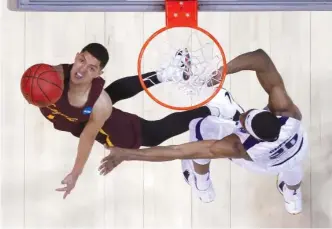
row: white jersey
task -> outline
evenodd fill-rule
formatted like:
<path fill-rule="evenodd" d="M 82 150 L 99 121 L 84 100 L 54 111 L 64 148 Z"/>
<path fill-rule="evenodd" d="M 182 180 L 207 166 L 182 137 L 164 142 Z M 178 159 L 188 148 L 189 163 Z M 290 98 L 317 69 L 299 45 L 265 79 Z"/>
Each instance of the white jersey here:
<path fill-rule="evenodd" d="M 304 141 L 304 129 L 300 120 L 288 117 L 278 116 L 279 120 L 281 123 L 281 127 L 280 134 L 278 140 L 272 142 L 268 142 L 260 141 L 256 139 L 247 133 L 244 128 L 241 127 L 239 123 L 237 123 L 238 126 L 234 132 L 240 139 L 242 143 L 248 154 L 255 163 L 264 167 L 270 167 L 279 166 L 283 164 L 295 156 L 299 153 L 303 145 Z"/>
<path fill-rule="evenodd" d="M 205 118 L 198 118 L 191 121 L 189 129 L 190 129 L 190 140 L 193 141 L 221 139 L 231 134 L 236 134 L 240 139 L 248 154 L 256 165 L 263 168 L 274 167 L 278 167 L 284 164 L 289 164 L 295 156 L 302 157 L 300 152 L 304 143 L 306 144 L 307 139 L 304 139 L 305 133 L 301 121 L 288 117 L 278 117 L 282 125 L 279 138 L 276 142 L 263 142 L 256 139 L 246 132 L 239 122 L 237 122 L 226 120 L 213 116 L 209 116 Z"/>

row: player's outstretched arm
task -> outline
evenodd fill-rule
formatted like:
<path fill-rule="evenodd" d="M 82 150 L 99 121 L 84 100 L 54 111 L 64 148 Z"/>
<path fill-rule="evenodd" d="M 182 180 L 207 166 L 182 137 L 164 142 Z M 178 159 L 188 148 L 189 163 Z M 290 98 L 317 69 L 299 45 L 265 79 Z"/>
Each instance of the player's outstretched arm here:
<path fill-rule="evenodd" d="M 227 74 L 232 74 L 247 70 L 250 71 L 255 71 L 259 81 L 262 86 L 267 93 L 270 94 L 273 88 L 277 86 L 284 88 L 283 81 L 272 60 L 265 51 L 261 49 L 257 49 L 257 50 L 250 52 L 245 53 L 238 56 L 231 60 L 227 65 Z"/>
<path fill-rule="evenodd" d="M 93 107 L 93 110 L 90 119 L 86 125 L 80 136 L 77 155 L 74 167 L 73 168 L 73 172 L 76 174 L 81 174 L 91 151 L 97 135 L 100 130 L 103 126 L 106 121 L 110 116 L 112 111 L 112 102 L 110 98 L 107 93 L 103 91 Z"/>
<path fill-rule="evenodd" d="M 233 74 L 244 70 L 255 71 L 258 79 L 261 85 L 266 92 L 269 96 L 269 103 L 268 105 L 270 110 L 277 115 L 282 115 L 298 119 L 302 118 L 299 110 L 293 102 L 289 96 L 284 85 L 282 78 L 270 57 L 265 51 L 261 49 L 257 49 L 257 50 L 239 55 L 230 61 L 227 65 L 227 74 Z"/>
<path fill-rule="evenodd" d="M 196 159 L 203 158 L 207 159 L 226 158 L 242 158 L 246 153 L 238 137 L 234 135 L 231 135 L 226 137 L 221 140 L 207 140 L 187 143 L 179 145 L 167 146 L 159 146 L 145 149 L 135 150 L 130 152 L 125 150 L 125 155 L 126 160 L 153 161 L 167 161 L 179 159 Z"/>
<path fill-rule="evenodd" d="M 100 174 L 105 175 L 114 169 L 117 165 L 123 161 L 146 161 L 155 162 L 168 161 L 180 159 L 199 159 L 203 158 L 205 159 L 228 158 L 248 158 L 247 154 L 239 138 L 235 135 L 230 135 L 220 140 L 203 140 L 203 141 L 187 143 L 179 145 L 165 146 L 160 146 L 142 149 L 124 149 L 116 147 L 111 148 L 110 154 L 103 159 L 99 168 Z"/>

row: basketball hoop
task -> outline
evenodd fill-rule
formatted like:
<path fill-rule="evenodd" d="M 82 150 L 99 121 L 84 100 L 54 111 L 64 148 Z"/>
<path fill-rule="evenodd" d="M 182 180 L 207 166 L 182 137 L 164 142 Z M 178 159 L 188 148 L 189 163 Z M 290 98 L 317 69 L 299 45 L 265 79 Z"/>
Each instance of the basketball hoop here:
<path fill-rule="evenodd" d="M 166 26 L 153 33 L 144 43 L 140 51 L 138 59 L 138 74 L 141 85 L 149 97 L 160 105 L 173 110 L 189 110 L 198 108 L 208 103 L 215 97 L 222 87 L 227 73 L 227 64 L 225 54 L 223 49 L 215 37 L 210 33 L 204 29 L 198 26 L 198 4 L 197 0 L 165 0 Z M 142 75 L 142 68 L 143 56 L 150 54 L 147 48 L 155 41 L 157 37 L 163 35 L 165 32 L 170 33 L 171 30 L 177 31 L 175 36 L 175 40 L 171 45 L 180 40 L 180 33 L 184 34 L 185 30 L 191 30 L 187 33 L 189 37 L 186 42 L 192 44 L 188 46 L 180 44 L 181 47 L 175 47 L 173 51 L 175 54 L 168 55 L 168 65 L 163 69 L 168 71 L 170 76 L 182 74 L 181 80 L 174 77 L 168 81 L 176 84 L 176 88 L 188 95 L 193 96 L 198 96 L 202 101 L 188 106 L 178 105 L 172 105 L 164 99 L 157 98 L 147 87 L 145 83 L 148 79 L 144 79 Z M 192 36 L 197 33 L 204 35 L 204 39 L 208 39 L 213 42 L 202 44 L 200 39 L 195 43 Z M 157 57 L 161 57 L 160 44 L 156 44 L 156 47 L 153 51 L 150 58 L 153 62 Z M 207 86 L 213 79 L 213 74 L 218 74 L 218 80 L 217 87 Z M 203 49 L 210 46 L 211 60 L 206 60 Z M 203 90 L 207 91 L 208 96 L 202 99 Z M 216 49 L 219 53 L 218 58 L 214 54 Z M 211 44 L 215 47 L 211 49 Z M 173 70 L 169 70 L 171 65 Z M 197 44 L 195 48 L 193 43 Z M 176 91 L 172 90 L 171 94 Z M 180 68 L 181 73 L 178 73 Z M 219 60 L 221 56 L 222 61 Z M 219 63 L 213 63 L 217 61 Z"/>

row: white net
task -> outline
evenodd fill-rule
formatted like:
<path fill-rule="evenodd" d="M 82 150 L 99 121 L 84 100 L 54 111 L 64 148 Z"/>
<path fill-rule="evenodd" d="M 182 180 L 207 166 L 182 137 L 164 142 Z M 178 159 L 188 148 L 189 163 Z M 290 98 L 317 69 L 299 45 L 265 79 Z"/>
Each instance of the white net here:
<path fill-rule="evenodd" d="M 223 55 L 215 42 L 208 36 L 204 33 L 198 30 L 190 28 L 171 28 L 156 36 L 147 46 L 142 57 L 143 61 L 141 63 L 142 72 L 157 71 L 157 77 L 163 83 L 147 88 L 157 99 L 172 106 L 181 107 L 189 107 L 203 102 L 210 97 L 219 85 L 219 80 L 216 80 L 221 74 L 223 62 Z M 154 85 L 156 76 L 151 76 L 143 79 L 149 82 Z"/>

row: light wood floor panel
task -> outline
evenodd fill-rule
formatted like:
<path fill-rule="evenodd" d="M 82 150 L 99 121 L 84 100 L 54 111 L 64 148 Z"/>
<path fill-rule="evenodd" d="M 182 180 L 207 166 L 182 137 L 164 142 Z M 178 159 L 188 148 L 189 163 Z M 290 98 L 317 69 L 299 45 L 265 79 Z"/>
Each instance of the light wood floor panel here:
<path fill-rule="evenodd" d="M 6 10 L 5 2 L 2 2 L 1 7 L 1 42 L 1 84 L 2 92 L 1 109 L 2 113 L 1 126 L 1 183 L 1 213 L 2 215 L 1 228 L 7 228 L 11 229 L 20 228 L 24 228 L 25 222 L 25 174 L 24 162 L 25 158 L 25 103 L 20 91 L 20 76 L 25 68 L 25 59 L 24 55 L 25 49 L 25 22 L 24 13 L 16 14 Z"/>
<path fill-rule="evenodd" d="M 316 12 L 311 14 L 311 75 L 311 126 L 310 130 L 311 134 L 311 167 L 309 171 L 311 180 L 311 197 L 310 195 L 311 209 L 312 227 L 332 227 L 332 204 L 330 192 L 332 186 L 331 179 L 331 138 L 332 134 L 331 129 L 331 115 L 332 111 L 331 106 L 331 91 L 330 86 L 332 82 L 331 77 L 332 67 L 330 63 L 332 56 L 330 51 L 331 47 L 330 41 L 332 37 L 332 32 L 326 29 L 332 26 L 332 16 L 331 12 Z"/>
<path fill-rule="evenodd" d="M 139 228 L 143 227 L 143 212 L 144 208 L 143 201 L 143 162 L 124 162 L 111 173 L 105 177 L 106 181 L 106 186 L 105 190 L 106 194 L 105 202 L 106 208 L 105 218 L 106 222 L 105 228 Z M 138 52 L 141 46 L 143 38 L 143 13 L 106 13 L 105 35 L 107 47 L 110 53 L 110 61 L 105 73 L 108 85 L 116 80 L 129 76 L 136 75 L 136 63 Z M 142 116 L 143 112 L 143 92 L 130 99 L 127 99 L 115 104 L 114 106 L 126 112 L 133 113 Z"/>

